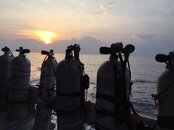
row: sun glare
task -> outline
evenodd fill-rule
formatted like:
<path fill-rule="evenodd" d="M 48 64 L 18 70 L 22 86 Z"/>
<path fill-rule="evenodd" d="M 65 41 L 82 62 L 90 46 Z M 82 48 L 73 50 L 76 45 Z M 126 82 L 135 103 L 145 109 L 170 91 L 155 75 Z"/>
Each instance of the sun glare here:
<path fill-rule="evenodd" d="M 39 37 L 40 40 L 46 44 L 51 44 L 58 36 L 58 34 L 54 32 L 46 31 L 36 31 L 35 34 L 38 38 Z"/>

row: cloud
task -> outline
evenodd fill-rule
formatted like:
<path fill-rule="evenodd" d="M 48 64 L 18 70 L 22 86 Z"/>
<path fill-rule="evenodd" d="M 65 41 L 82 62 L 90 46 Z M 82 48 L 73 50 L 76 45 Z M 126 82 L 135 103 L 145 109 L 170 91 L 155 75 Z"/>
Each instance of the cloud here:
<path fill-rule="evenodd" d="M 112 2 L 109 2 L 105 4 L 100 5 L 100 8 L 94 12 L 95 15 L 99 15 L 106 14 L 110 8 L 114 3 L 114 1 L 110 1 Z"/>
<path fill-rule="evenodd" d="M 133 37 L 137 39 L 139 39 L 145 41 L 151 41 L 155 40 L 156 35 L 152 34 L 133 34 Z"/>
<path fill-rule="evenodd" d="M 13 50 L 14 50 L 20 46 L 27 48 L 31 50 L 31 52 L 40 52 L 42 49 L 47 50 L 54 49 L 56 53 L 57 52 L 61 52 L 64 53 L 68 45 L 69 46 L 71 44 L 76 44 L 74 43 L 80 44 L 81 48 L 81 53 L 90 54 L 99 54 L 99 49 L 103 44 L 103 42 L 93 37 L 89 36 L 84 36 L 79 39 L 61 40 L 55 42 L 51 44 L 42 44 L 42 42 L 33 39 L 27 38 L 23 38 L 15 40 L 9 40 L 0 39 L 1 45 L 0 43 L 0 48 L 7 46 Z"/>

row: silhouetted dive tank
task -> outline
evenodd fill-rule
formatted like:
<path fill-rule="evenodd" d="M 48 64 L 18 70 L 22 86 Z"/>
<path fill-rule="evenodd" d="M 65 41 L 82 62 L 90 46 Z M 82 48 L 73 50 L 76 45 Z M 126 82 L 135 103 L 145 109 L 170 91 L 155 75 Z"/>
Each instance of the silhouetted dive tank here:
<path fill-rule="evenodd" d="M 56 74 L 56 85 L 57 83 L 56 92 L 57 92 L 56 105 L 57 118 L 58 130 L 72 130 L 70 129 L 77 130 L 83 130 L 84 128 L 83 123 L 84 117 L 83 119 L 84 113 L 85 91 L 86 88 L 84 83 L 82 80 L 84 75 L 84 65 L 80 62 L 79 57 L 80 46 L 76 44 L 67 47 L 65 59 L 58 64 Z M 87 77 L 88 81 L 87 84 L 89 84 L 89 80 Z M 73 52 L 74 50 L 74 54 L 73 56 Z"/>
<path fill-rule="evenodd" d="M 8 102 L 7 104 L 8 90 L 8 82 L 9 78 L 10 64 L 12 59 L 14 58 L 12 53 L 10 49 L 8 47 L 4 47 L 3 49 L 2 47 L 2 52 L 3 50 L 4 54 L 0 56 L 0 111 L 5 111 L 7 110 L 7 106 Z"/>
<path fill-rule="evenodd" d="M 44 102 L 48 100 L 55 92 L 56 82 L 56 72 L 57 62 L 54 56 L 54 54 L 53 50 L 47 51 L 42 50 L 41 53 L 42 55 L 46 55 L 46 56 L 43 62 L 41 67 L 41 71 L 39 87 L 39 96 L 37 106 L 37 108 L 44 104 Z M 51 124 L 51 120 L 52 110 L 46 107 L 46 108 L 41 109 L 36 115 L 35 120 L 34 130 L 50 130 Z"/>
<path fill-rule="evenodd" d="M 31 65 L 29 60 L 26 56 L 26 53 L 28 53 L 31 51 L 28 49 L 24 49 L 21 47 L 15 51 L 19 52 L 19 55 L 12 60 L 10 66 L 10 76 L 9 83 L 8 102 L 8 114 L 7 119 L 10 120 L 14 121 L 25 118 L 26 117 L 29 115 L 29 98 L 30 80 L 30 69 Z"/>
<path fill-rule="evenodd" d="M 134 46 L 132 45 L 128 45 L 123 48 L 123 44 L 119 42 L 117 43 L 112 44 L 110 48 L 106 47 L 101 47 L 100 49 L 100 53 L 103 54 L 110 54 L 110 56 L 109 60 L 104 62 L 99 68 L 97 74 L 97 78 L 96 107 L 95 105 L 96 113 L 96 120 L 95 125 L 96 129 L 103 130 L 119 130 L 123 128 L 121 127 L 125 127 L 125 129 L 123 130 L 132 129 L 131 115 L 129 103 L 129 97 L 131 89 L 131 82 L 130 67 L 128 62 L 129 54 L 134 51 Z"/>
<path fill-rule="evenodd" d="M 168 55 L 160 54 L 156 55 L 156 60 L 159 62 L 165 62 L 166 64 L 166 71 L 164 71 L 161 75 L 158 80 L 157 93 L 157 95 L 153 95 L 153 96 L 157 102 L 157 110 L 158 120 L 159 130 L 174 130 L 174 123 L 173 125 L 174 117 L 174 50 L 172 53 L 171 51 Z"/>

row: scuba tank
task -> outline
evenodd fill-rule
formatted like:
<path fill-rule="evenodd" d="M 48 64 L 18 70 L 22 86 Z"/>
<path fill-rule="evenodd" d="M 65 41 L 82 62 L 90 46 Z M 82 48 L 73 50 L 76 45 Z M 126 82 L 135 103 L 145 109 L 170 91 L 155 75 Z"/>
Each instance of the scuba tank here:
<path fill-rule="evenodd" d="M 40 81 L 39 88 L 40 93 L 39 96 L 38 101 L 37 108 L 41 106 L 45 101 L 49 99 L 52 94 L 55 93 L 56 77 L 56 72 L 57 62 L 55 58 L 53 57 L 54 53 L 53 50 L 50 50 L 49 52 L 42 50 L 41 53 L 42 55 L 46 55 L 46 56 L 42 64 L 41 69 Z M 50 130 L 51 124 L 51 120 L 52 110 L 48 108 L 43 108 L 37 113 L 35 117 L 35 121 L 34 130 Z"/>
<path fill-rule="evenodd" d="M 9 82 L 8 101 L 8 112 L 7 119 L 13 121 L 19 120 L 24 118 L 28 116 L 29 114 L 29 98 L 30 80 L 30 69 L 31 65 L 29 60 L 26 56 L 25 54 L 30 52 L 30 50 L 28 49 L 24 49 L 21 47 L 15 51 L 19 52 L 19 56 L 15 57 L 11 62 L 10 67 L 10 75 Z"/>
<path fill-rule="evenodd" d="M 88 76 L 84 74 L 84 66 L 81 62 L 79 58 L 80 46 L 76 44 L 74 45 L 68 46 L 66 50 L 66 54 L 65 59 L 58 64 L 56 72 L 56 97 L 57 95 L 56 102 L 56 108 L 57 118 L 58 130 L 83 130 L 84 128 L 83 123 L 85 96 L 85 89 L 87 89 L 89 84 L 89 78 Z M 73 56 L 73 52 L 74 50 L 74 54 Z"/>
<path fill-rule="evenodd" d="M 102 64 L 98 70 L 97 75 L 96 106 L 95 105 L 96 113 L 96 117 L 95 126 L 96 130 L 118 130 L 122 129 L 127 130 L 132 130 L 130 106 L 129 97 L 131 89 L 131 75 L 129 63 L 129 54 L 134 51 L 134 46 L 132 45 L 128 45 L 123 48 L 123 44 L 119 42 L 117 43 L 112 44 L 110 48 L 106 47 L 101 47 L 100 49 L 100 53 L 103 54 L 110 54 L 110 59 Z M 124 54 L 124 58 L 123 60 L 123 56 Z"/>
<path fill-rule="evenodd" d="M 161 75 L 158 80 L 157 89 L 157 95 L 151 95 L 158 101 L 157 104 L 157 110 L 158 120 L 159 130 L 174 130 L 174 123 L 173 125 L 174 117 L 174 81 L 174 50 L 172 53 L 171 51 L 168 55 L 160 54 L 156 55 L 156 61 L 159 62 L 165 62 L 166 64 L 166 71 L 164 71 Z"/>
<path fill-rule="evenodd" d="M 5 53 L 1 56 L 0 57 L 0 111 L 4 111 L 7 110 L 7 106 L 8 102 L 7 104 L 8 85 L 9 75 L 10 67 L 10 63 L 13 58 L 14 58 L 12 53 L 10 49 L 8 47 L 4 47 L 3 49 L 2 47 L 2 51 Z"/>

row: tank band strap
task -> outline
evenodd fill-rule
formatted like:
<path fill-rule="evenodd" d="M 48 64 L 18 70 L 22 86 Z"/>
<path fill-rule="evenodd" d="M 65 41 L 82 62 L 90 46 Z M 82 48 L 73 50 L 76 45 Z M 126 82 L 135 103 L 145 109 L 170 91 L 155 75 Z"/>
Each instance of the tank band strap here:
<path fill-rule="evenodd" d="M 158 123 L 160 127 L 170 129 L 174 129 L 174 123 L 173 125 L 174 117 L 174 116 L 168 117 L 170 116 L 158 116 Z"/>
<path fill-rule="evenodd" d="M 96 109 L 96 114 L 100 115 L 102 116 L 95 116 L 98 118 L 108 116 L 110 116 L 114 118 L 119 116 L 119 114 L 114 112 L 112 112 L 108 110 L 107 110 L 101 106 L 97 104 L 96 103 L 95 111 Z"/>
<path fill-rule="evenodd" d="M 77 92 L 69 93 L 63 93 L 59 91 L 56 91 L 56 94 L 59 96 L 63 96 L 76 97 L 80 97 L 81 96 L 81 92 Z"/>
<path fill-rule="evenodd" d="M 107 128 L 103 126 L 98 123 L 95 123 L 95 129 L 98 130 L 113 130 L 108 128 Z"/>
<path fill-rule="evenodd" d="M 6 98 L 8 96 L 4 94 L 0 94 L 1 99 L 2 98 Z"/>
<path fill-rule="evenodd" d="M 9 81 L 12 81 L 16 79 L 24 78 L 28 77 L 26 78 L 30 77 L 30 74 L 26 75 L 23 75 L 12 77 L 9 78 Z"/>
<path fill-rule="evenodd" d="M 83 118 L 77 121 L 72 123 L 63 123 L 61 122 L 62 125 L 65 125 L 69 127 L 73 127 L 78 125 L 84 122 Z"/>
<path fill-rule="evenodd" d="M 22 88 L 23 89 L 9 87 L 10 90 L 23 91 L 29 91 L 29 88 L 24 89 Z"/>
<path fill-rule="evenodd" d="M 28 71 L 17 69 L 10 69 L 10 71 L 15 71 L 25 73 L 30 73 L 32 71 Z"/>
<path fill-rule="evenodd" d="M 30 77 L 30 74 L 26 75 L 23 75 L 10 77 L 9 80 L 9 81 L 22 78 Z"/>
<path fill-rule="evenodd" d="M 29 100 L 19 101 L 12 101 L 8 100 L 8 103 L 14 104 L 18 104 L 27 103 L 29 102 Z"/>
<path fill-rule="evenodd" d="M 111 102 L 115 104 L 115 102 L 119 102 L 117 101 L 116 101 L 114 96 L 107 95 L 105 94 L 97 93 L 96 96 L 96 98 L 98 98 L 106 100 Z"/>
<path fill-rule="evenodd" d="M 56 108 L 56 111 L 57 115 L 62 116 L 75 116 L 81 114 L 82 114 L 84 109 L 80 107 L 80 108 L 68 110 L 64 110 L 62 109 Z"/>

